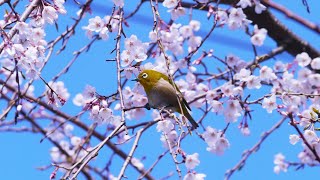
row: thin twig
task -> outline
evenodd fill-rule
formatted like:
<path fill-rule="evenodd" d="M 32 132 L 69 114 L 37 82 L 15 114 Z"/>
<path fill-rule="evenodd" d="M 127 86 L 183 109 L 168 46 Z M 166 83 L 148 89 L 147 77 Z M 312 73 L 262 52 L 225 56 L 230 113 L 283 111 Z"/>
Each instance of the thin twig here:
<path fill-rule="evenodd" d="M 124 126 L 124 122 L 121 122 L 119 126 L 114 129 L 105 139 L 91 150 L 88 154 L 88 155 L 83 158 L 75 164 L 74 163 L 73 168 L 77 167 L 80 163 L 82 165 L 79 168 L 72 177 L 71 180 L 77 179 L 76 178 L 77 176 L 86 165 L 86 164 L 90 162 L 90 160 L 91 160 L 98 155 L 98 153 L 103 146 L 119 131 L 122 126 Z"/>
<path fill-rule="evenodd" d="M 129 153 L 124 163 L 125 164 L 123 164 L 117 179 L 119 179 L 119 180 L 123 178 L 125 171 L 129 163 L 132 159 L 133 155 L 135 151 L 138 146 L 139 141 L 143 132 L 146 129 L 144 128 L 141 129 L 137 132 L 135 140 Z"/>
<path fill-rule="evenodd" d="M 225 180 L 228 180 L 232 176 L 235 171 L 241 169 L 245 164 L 247 160 L 253 153 L 257 152 L 262 144 L 268 137 L 270 135 L 277 129 L 281 126 L 281 124 L 285 121 L 287 117 L 285 116 L 279 121 L 270 129 L 268 131 L 264 132 L 261 138 L 253 147 L 248 150 L 245 150 L 240 161 L 232 168 L 226 171 L 225 176 Z"/>

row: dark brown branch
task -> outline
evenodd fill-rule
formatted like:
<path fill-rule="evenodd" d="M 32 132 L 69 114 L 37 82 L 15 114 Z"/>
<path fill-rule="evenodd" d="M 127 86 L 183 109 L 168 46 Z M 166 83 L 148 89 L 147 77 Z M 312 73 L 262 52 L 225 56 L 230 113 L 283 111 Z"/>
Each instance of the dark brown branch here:
<path fill-rule="evenodd" d="M 289 18 L 295 21 L 312 30 L 319 34 L 320 34 L 320 26 L 303 18 L 302 17 L 295 14 L 294 13 L 283 6 L 270 0 L 263 0 L 263 4 L 276 10 L 279 12 L 280 12 Z"/>
<path fill-rule="evenodd" d="M 308 43 L 299 37 L 291 31 L 283 24 L 273 15 L 268 10 L 264 11 L 260 14 L 255 13 L 253 6 L 252 8 L 248 8 L 244 9 L 244 13 L 247 15 L 248 19 L 252 20 L 253 24 L 257 24 L 259 28 L 264 28 L 268 30 L 268 35 L 280 46 L 284 46 L 286 51 L 293 56 L 295 56 L 300 53 L 304 52 L 308 53 L 311 58 L 320 57 L 320 52 Z M 210 10 L 208 6 L 203 7 L 203 6 L 199 4 L 189 3 L 184 2 L 180 4 L 184 7 L 196 9 L 207 11 Z M 220 3 L 223 4 L 235 4 L 238 0 L 221 0 Z M 159 0 L 159 2 L 163 2 L 163 0 Z"/>
<path fill-rule="evenodd" d="M 249 19 L 253 21 L 253 24 L 257 24 L 259 28 L 264 28 L 268 30 L 268 34 L 273 40 L 277 42 L 278 46 L 286 45 L 285 46 L 285 50 L 293 56 L 295 56 L 299 53 L 304 52 L 308 53 L 311 58 L 313 58 L 320 57 L 320 53 L 315 48 L 305 41 L 303 40 L 291 31 L 277 19 L 274 15 L 269 12 L 271 11 L 264 11 L 260 14 L 256 14 L 254 10 L 254 8 L 248 8 L 244 10 L 244 11 L 248 18 Z"/>

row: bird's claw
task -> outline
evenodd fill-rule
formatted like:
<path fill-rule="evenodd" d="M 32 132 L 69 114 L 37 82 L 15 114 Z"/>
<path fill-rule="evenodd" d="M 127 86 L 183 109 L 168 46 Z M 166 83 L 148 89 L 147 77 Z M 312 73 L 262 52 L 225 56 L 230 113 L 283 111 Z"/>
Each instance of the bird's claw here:
<path fill-rule="evenodd" d="M 151 108 L 149 103 L 145 104 L 144 108 L 146 108 L 148 110 L 152 109 Z"/>

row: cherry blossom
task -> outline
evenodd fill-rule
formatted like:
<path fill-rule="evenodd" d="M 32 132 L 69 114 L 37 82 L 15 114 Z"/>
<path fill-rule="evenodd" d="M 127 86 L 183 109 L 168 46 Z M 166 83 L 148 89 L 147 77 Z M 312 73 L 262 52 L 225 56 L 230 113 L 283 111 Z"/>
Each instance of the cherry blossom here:
<path fill-rule="evenodd" d="M 251 21 L 247 19 L 246 20 L 246 16 L 241 8 L 231 8 L 229 11 L 228 25 L 231 30 L 235 30 L 236 29 L 245 27 L 247 24 L 251 23 Z"/>
<path fill-rule="evenodd" d="M 53 0 L 55 6 L 57 10 L 60 14 L 66 14 L 67 12 L 63 5 L 64 5 L 65 1 L 66 0 Z"/>
<path fill-rule="evenodd" d="M 275 168 L 274 166 L 274 171 L 277 175 L 278 173 L 279 175 L 280 171 L 287 172 L 287 169 L 289 165 L 285 162 L 285 157 L 280 153 L 276 155 L 275 155 L 274 160 Z"/>
<path fill-rule="evenodd" d="M 320 69 L 320 57 L 316 57 L 318 58 L 314 58 L 311 63 L 311 65 L 312 69 L 316 69 L 316 70 Z"/>
<path fill-rule="evenodd" d="M 71 137 L 71 145 L 75 146 L 79 146 L 81 143 L 81 138 L 76 136 L 72 136 L 74 137 Z"/>
<path fill-rule="evenodd" d="M 202 134 L 202 136 L 206 142 L 207 142 L 209 146 L 213 146 L 221 134 L 215 129 L 209 126 L 205 129 L 207 130 Z"/>
<path fill-rule="evenodd" d="M 198 0 L 199 3 L 206 3 L 210 0 Z"/>
<path fill-rule="evenodd" d="M 242 134 L 245 136 L 249 136 L 250 135 L 250 131 L 249 127 L 244 127 L 240 129 Z"/>
<path fill-rule="evenodd" d="M 135 35 L 131 35 L 130 37 L 125 40 L 125 48 L 126 48 L 121 54 L 121 65 L 122 67 L 126 67 L 130 65 L 133 61 L 140 62 L 141 62 L 147 59 L 146 51 L 148 44 L 146 43 L 142 43 Z"/>
<path fill-rule="evenodd" d="M 157 36 L 156 32 L 152 31 L 150 31 L 149 34 L 149 38 L 151 41 L 152 42 L 156 42 L 157 40 Z"/>
<path fill-rule="evenodd" d="M 299 65 L 299 66 L 304 67 L 310 64 L 311 60 L 311 59 L 307 53 L 306 52 L 302 52 L 302 53 L 297 55 L 295 59 Z"/>
<path fill-rule="evenodd" d="M 202 135 L 206 143 L 207 143 L 209 147 L 206 149 L 209 151 L 216 154 L 221 155 L 222 155 L 227 148 L 229 148 L 230 145 L 228 140 L 225 137 L 221 136 L 221 132 L 219 132 L 215 129 L 209 126 L 206 129 L 206 130 Z"/>
<path fill-rule="evenodd" d="M 309 154 L 303 151 L 299 153 L 298 156 L 298 157 L 302 163 L 309 164 L 311 164 L 313 161 Z"/>
<path fill-rule="evenodd" d="M 304 135 L 306 139 L 309 143 L 311 143 L 316 140 L 318 139 L 316 133 L 312 130 L 305 130 L 304 133 Z"/>
<path fill-rule="evenodd" d="M 216 13 L 216 18 L 220 25 L 226 24 L 228 20 L 228 15 L 226 11 L 218 10 Z"/>
<path fill-rule="evenodd" d="M 232 67 L 236 65 L 237 65 L 240 60 L 240 58 L 232 54 L 228 54 L 230 55 L 227 55 L 226 60 L 226 64 L 227 62 L 228 66 Z"/>
<path fill-rule="evenodd" d="M 203 174 L 188 172 L 190 173 L 188 173 L 184 176 L 183 180 L 205 180 L 203 179 L 207 176 L 204 174 Z"/>
<path fill-rule="evenodd" d="M 113 0 L 113 2 L 116 6 L 123 7 L 124 5 L 124 0 Z"/>
<path fill-rule="evenodd" d="M 198 153 L 195 153 L 191 155 L 187 155 L 185 160 L 185 164 L 188 170 L 189 168 L 189 170 L 193 169 L 200 164 L 199 155 Z"/>
<path fill-rule="evenodd" d="M 236 73 L 234 76 L 235 79 L 237 80 L 244 81 L 244 82 L 248 80 L 249 76 L 251 75 L 251 71 L 246 69 L 241 69 L 240 72 Z"/>
<path fill-rule="evenodd" d="M 261 79 L 260 81 L 259 77 L 252 75 L 250 75 L 246 80 L 246 84 L 248 89 L 258 89 L 262 86 L 261 83 Z"/>
<path fill-rule="evenodd" d="M 63 82 L 62 81 L 54 82 L 51 81 L 47 84 L 51 87 L 46 87 L 47 96 L 48 102 L 57 106 L 58 106 L 58 102 L 59 102 L 63 105 L 65 101 L 67 101 L 70 96 L 69 92 L 68 91 L 65 87 Z"/>
<path fill-rule="evenodd" d="M 310 74 L 308 77 L 308 82 L 313 86 L 320 86 L 319 82 L 320 84 L 320 74 Z"/>
<path fill-rule="evenodd" d="M 261 14 L 262 12 L 262 11 L 266 10 L 266 7 L 259 1 L 261 0 L 254 0 L 255 6 L 255 11 L 257 14 Z"/>
<path fill-rule="evenodd" d="M 42 13 L 42 18 L 43 16 L 44 20 L 50 24 L 54 24 L 53 23 L 58 17 L 57 11 L 52 7 L 50 6 L 44 6 Z"/>
<path fill-rule="evenodd" d="M 133 157 L 131 160 L 131 163 L 135 166 L 139 168 L 137 169 L 143 170 L 144 168 L 144 164 L 138 159 Z"/>
<path fill-rule="evenodd" d="M 160 141 L 162 142 L 164 147 L 168 149 L 169 149 L 169 147 L 168 143 L 171 143 L 170 144 L 170 145 L 172 148 L 175 144 L 178 138 L 178 135 L 176 131 L 174 130 L 170 131 L 170 132 L 166 134 L 168 139 L 168 142 L 167 141 L 164 135 L 161 135 Z"/>
<path fill-rule="evenodd" d="M 189 24 L 193 30 L 194 32 L 195 30 L 195 32 L 200 30 L 200 27 L 201 23 L 199 21 L 195 20 L 191 20 L 189 23 Z"/>
<path fill-rule="evenodd" d="M 252 5 L 251 0 L 240 0 L 237 4 L 237 6 L 241 6 L 242 10 L 243 9 L 247 7 L 251 7 Z"/>
<path fill-rule="evenodd" d="M 219 101 L 214 100 L 210 102 L 210 104 L 212 108 L 212 112 L 221 113 L 223 112 L 223 104 Z"/>
<path fill-rule="evenodd" d="M 89 19 L 89 21 L 88 30 L 96 32 L 100 32 L 104 26 L 104 22 L 102 18 L 100 16 L 96 16 L 96 17 Z"/>
<path fill-rule="evenodd" d="M 233 96 L 234 95 L 234 91 L 233 91 L 235 87 L 234 85 L 230 84 L 225 84 L 221 87 L 221 91 L 225 96 L 230 97 L 228 96 Z"/>
<path fill-rule="evenodd" d="M 272 113 L 273 110 L 277 108 L 276 100 L 276 96 L 274 95 L 270 96 L 269 98 L 265 97 L 263 100 L 262 105 L 263 108 L 267 110 L 268 113 Z"/>
<path fill-rule="evenodd" d="M 256 24 L 254 27 L 254 33 L 252 37 L 251 38 L 251 43 L 254 45 L 258 46 L 262 46 L 264 42 L 265 38 L 266 40 L 267 30 L 264 28 L 258 29 L 258 27 Z"/>
<path fill-rule="evenodd" d="M 157 130 L 158 132 L 162 131 L 166 133 L 169 133 L 174 127 L 173 123 L 169 120 L 162 120 L 163 121 L 159 121 L 157 124 Z"/>
<path fill-rule="evenodd" d="M 298 135 L 294 134 L 293 134 L 289 136 L 290 142 L 293 146 L 294 145 L 300 140 L 300 137 Z"/>
<path fill-rule="evenodd" d="M 260 76 L 259 76 L 261 80 L 264 80 L 268 82 L 273 80 L 277 79 L 277 77 L 271 68 L 266 66 L 263 66 L 260 70 Z"/>
<path fill-rule="evenodd" d="M 169 8 L 173 8 L 177 6 L 178 4 L 178 0 L 164 0 L 163 5 L 164 7 Z"/>
<path fill-rule="evenodd" d="M 179 8 L 176 8 L 168 10 L 168 12 L 172 13 L 171 14 L 171 18 L 172 20 L 176 20 L 180 17 L 185 15 L 186 13 L 186 12 L 185 8 L 181 7 L 177 7 Z"/>

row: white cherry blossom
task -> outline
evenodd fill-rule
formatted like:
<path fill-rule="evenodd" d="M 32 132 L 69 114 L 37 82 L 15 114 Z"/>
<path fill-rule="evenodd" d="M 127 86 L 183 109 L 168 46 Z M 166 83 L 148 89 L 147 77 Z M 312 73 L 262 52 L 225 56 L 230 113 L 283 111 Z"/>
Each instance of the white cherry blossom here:
<path fill-rule="evenodd" d="M 268 98 L 266 97 L 264 98 L 262 103 L 262 107 L 267 110 L 268 113 L 272 113 L 273 110 L 277 108 L 276 100 L 276 96 L 274 94 Z"/>
<path fill-rule="evenodd" d="M 311 59 L 307 53 L 306 52 L 302 52 L 302 53 L 297 55 L 295 59 L 299 65 L 299 66 L 304 67 L 310 64 L 311 60 Z"/>
<path fill-rule="evenodd" d="M 205 180 L 203 179 L 207 176 L 206 175 L 201 173 L 202 174 L 197 173 L 189 172 L 184 176 L 183 180 Z"/>
<path fill-rule="evenodd" d="M 113 2 L 116 6 L 123 7 L 124 5 L 124 0 L 113 0 Z"/>
<path fill-rule="evenodd" d="M 169 8 L 173 8 L 177 6 L 178 4 L 178 0 L 164 0 L 162 4 L 163 4 L 164 7 Z"/>
<path fill-rule="evenodd" d="M 298 136 L 299 135 L 293 134 L 289 136 L 290 143 L 293 145 L 295 145 L 300 139 L 300 137 Z"/>
<path fill-rule="evenodd" d="M 252 5 L 251 0 L 240 0 L 237 4 L 237 6 L 241 6 L 242 9 L 249 7 L 253 6 Z"/>
<path fill-rule="evenodd" d="M 320 68 L 320 57 L 316 57 L 318 58 L 314 58 L 311 63 L 312 70 L 313 69 L 319 70 Z"/>
<path fill-rule="evenodd" d="M 44 6 L 42 13 L 42 16 L 47 23 L 51 24 L 55 23 L 54 22 L 58 17 L 58 15 L 56 9 L 51 6 Z"/>
<path fill-rule="evenodd" d="M 189 168 L 189 170 L 193 169 L 200 164 L 199 155 L 198 153 L 195 153 L 191 155 L 187 155 L 185 160 L 185 164 L 188 170 Z"/>

